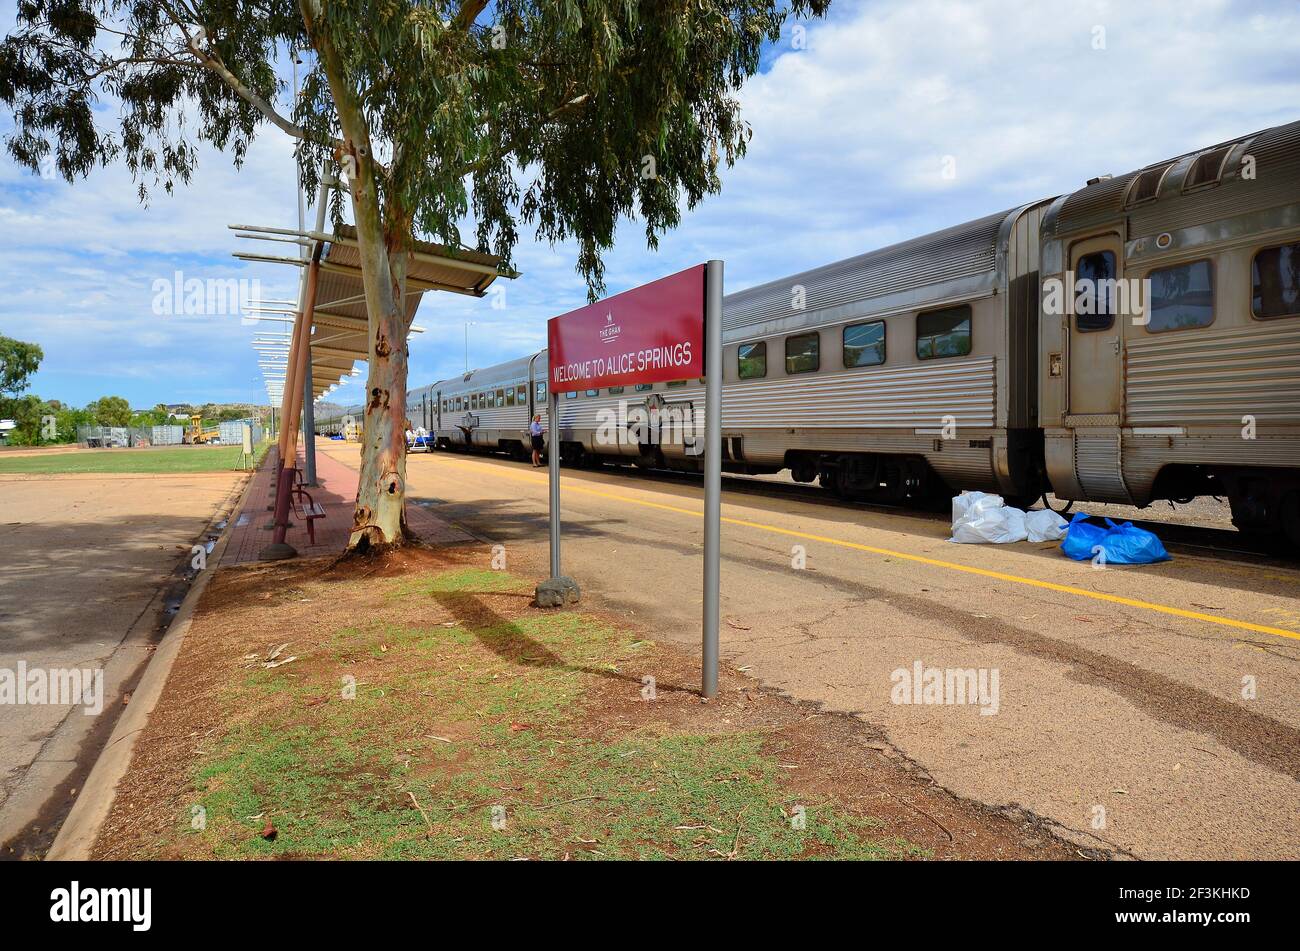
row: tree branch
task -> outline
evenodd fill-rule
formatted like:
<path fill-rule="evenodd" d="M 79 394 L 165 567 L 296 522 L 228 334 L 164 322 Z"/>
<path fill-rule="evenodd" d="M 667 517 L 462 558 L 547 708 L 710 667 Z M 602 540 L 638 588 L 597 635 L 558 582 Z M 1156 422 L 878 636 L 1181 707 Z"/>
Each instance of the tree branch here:
<path fill-rule="evenodd" d="M 291 136 L 306 141 L 311 138 L 305 130 L 280 114 L 258 94 L 247 86 L 226 67 L 219 57 L 204 50 L 199 45 L 199 34 L 187 35 L 187 49 L 198 58 L 201 64 L 217 75 L 229 88 L 251 105 L 269 121 Z M 339 145 L 339 139 L 320 144 Z"/>
<path fill-rule="evenodd" d="M 468 30 L 488 4 L 488 0 L 464 0 L 459 10 L 452 21 L 452 26 L 457 29 Z"/>
<path fill-rule="evenodd" d="M 493 150 L 490 154 L 464 166 L 457 172 L 461 176 L 479 171 L 518 148 L 522 143 L 518 136 L 497 149 Z M 560 118 L 568 111 L 579 108 L 590 100 L 590 93 L 584 93 L 567 101 L 544 116 L 539 127 Z"/>
<path fill-rule="evenodd" d="M 185 38 L 186 50 L 198 60 L 198 64 L 215 74 L 229 88 L 255 109 L 267 120 L 289 135 L 300 140 L 314 142 L 319 145 L 337 148 L 341 146 L 341 140 L 331 138 L 323 141 L 314 138 L 298 125 L 276 111 L 274 107 L 232 73 L 219 56 L 202 48 L 200 41 L 205 34 L 196 14 L 183 0 L 177 0 L 184 11 L 192 17 L 200 31 L 191 35 L 187 24 L 166 1 L 158 5 Z"/>

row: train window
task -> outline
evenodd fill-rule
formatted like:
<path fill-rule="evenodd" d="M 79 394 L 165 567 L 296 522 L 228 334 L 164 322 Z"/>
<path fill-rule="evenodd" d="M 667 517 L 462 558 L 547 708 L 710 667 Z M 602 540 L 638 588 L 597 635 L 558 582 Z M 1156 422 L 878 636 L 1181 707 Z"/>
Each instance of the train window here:
<path fill-rule="evenodd" d="M 766 347 L 765 341 L 747 344 L 741 344 L 737 351 L 738 377 L 744 379 L 764 378 L 767 372 Z"/>
<path fill-rule="evenodd" d="M 1151 271 L 1147 276 L 1150 283 L 1147 331 L 1153 333 L 1207 326 L 1214 322 L 1212 265 L 1207 259 Z"/>
<path fill-rule="evenodd" d="M 498 407 L 502 407 L 506 406 L 505 389 L 497 389 L 495 396 L 495 401 L 494 405 Z"/>
<path fill-rule="evenodd" d="M 1260 250 L 1252 260 L 1252 311 L 1255 317 L 1265 319 L 1300 316 L 1300 242 Z"/>
<path fill-rule="evenodd" d="M 564 395 L 564 399 L 573 399 L 577 397 L 577 391 L 567 391 Z"/>
<path fill-rule="evenodd" d="M 786 374 L 794 374 L 817 371 L 819 367 L 819 334 L 815 332 L 788 337 L 785 342 Z"/>
<path fill-rule="evenodd" d="M 1157 198 L 1165 175 L 1173 163 L 1167 163 L 1156 167 L 1148 169 L 1135 176 L 1129 188 L 1125 205 L 1126 208 Z"/>
<path fill-rule="evenodd" d="M 1077 261 L 1074 306 L 1076 326 L 1080 332 L 1107 331 L 1113 326 L 1117 305 L 1117 275 L 1115 254 L 1110 251 L 1100 251 L 1084 255 Z"/>
<path fill-rule="evenodd" d="M 608 388 L 608 395 L 616 395 L 624 393 L 626 387 L 622 386 L 613 386 Z"/>
<path fill-rule="evenodd" d="M 940 359 L 968 355 L 972 350 L 972 314 L 970 305 L 961 305 L 916 315 L 916 354 L 919 359 Z"/>
<path fill-rule="evenodd" d="M 516 406 L 516 392 L 514 387 L 510 387 L 505 392 L 505 406 Z"/>
<path fill-rule="evenodd" d="M 668 381 L 666 384 L 667 387 L 679 387 L 687 385 L 688 381 L 686 380 L 676 380 L 672 381 Z"/>
<path fill-rule="evenodd" d="M 594 397 L 599 395 L 599 389 L 589 389 L 585 391 L 585 396 L 590 397 Z"/>
<path fill-rule="evenodd" d="M 843 331 L 843 363 L 846 368 L 871 366 L 883 364 L 886 358 L 886 340 L 885 325 L 883 321 L 874 321 L 866 323 L 846 326 Z"/>
<path fill-rule="evenodd" d="M 644 392 L 649 391 L 653 389 L 653 384 L 635 384 L 634 389 L 637 392 Z"/>
<path fill-rule="evenodd" d="M 1203 153 L 1194 160 L 1183 182 L 1183 191 L 1218 182 L 1221 178 L 1224 164 L 1233 145 L 1226 145 Z"/>
<path fill-rule="evenodd" d="M 535 385 L 535 400 L 540 403 L 546 401 L 547 397 L 547 383 L 544 381 L 538 381 Z"/>
<path fill-rule="evenodd" d="M 527 389 L 526 384 L 519 384 L 516 388 L 516 397 L 517 405 L 522 406 L 526 406 L 527 402 Z"/>

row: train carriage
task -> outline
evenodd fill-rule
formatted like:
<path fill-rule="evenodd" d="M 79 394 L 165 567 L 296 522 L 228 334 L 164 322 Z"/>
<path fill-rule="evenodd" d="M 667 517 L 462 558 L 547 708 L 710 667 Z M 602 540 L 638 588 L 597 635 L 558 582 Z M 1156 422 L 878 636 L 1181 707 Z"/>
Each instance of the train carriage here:
<path fill-rule="evenodd" d="M 435 425 L 429 428 L 436 445 L 441 448 L 485 449 L 521 455 L 528 444 L 528 426 L 532 413 L 533 401 L 531 367 L 533 357 L 529 356 L 487 368 L 469 371 L 460 378 L 442 381 L 429 388 L 429 404 L 435 417 Z"/>
<path fill-rule="evenodd" d="M 1199 495 L 1227 495 L 1239 529 L 1286 532 L 1300 545 L 1300 123 L 1294 123 L 1170 159 L 1120 177 L 1099 180 L 1053 202 L 1043 221 L 1042 417 L 1047 475 L 1055 494 L 1070 499 L 1144 505 L 1156 499 L 1186 500 Z M 1047 303 L 1052 292 L 1082 280 L 1100 287 L 1090 302 L 1066 292 L 1067 314 Z"/>
<path fill-rule="evenodd" d="M 845 497 L 902 501 L 951 492 L 956 487 L 987 489 L 1028 501 L 1041 492 L 1041 452 L 1036 406 L 1038 226 L 1047 202 L 1038 202 L 727 296 L 724 301 L 723 467 L 731 472 L 769 473 L 788 468 L 799 482 L 817 480 Z M 692 433 L 701 433 L 705 411 L 703 381 L 685 380 L 662 384 L 572 392 L 560 400 L 561 441 L 568 462 L 611 461 L 694 471 L 700 463 Z M 626 424 L 638 411 L 653 421 L 649 429 Z M 545 353 L 534 358 L 539 380 L 544 380 Z"/>

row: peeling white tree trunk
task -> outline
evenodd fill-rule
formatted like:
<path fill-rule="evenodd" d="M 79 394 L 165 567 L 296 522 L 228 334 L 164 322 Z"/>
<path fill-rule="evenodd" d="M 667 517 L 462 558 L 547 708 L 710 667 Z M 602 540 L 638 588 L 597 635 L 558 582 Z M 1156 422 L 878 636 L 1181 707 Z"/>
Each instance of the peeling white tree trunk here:
<path fill-rule="evenodd" d="M 361 469 L 349 549 L 360 549 L 401 544 L 405 540 L 406 410 L 405 401 L 408 365 L 407 330 L 404 302 L 406 254 L 400 251 L 395 261 L 389 258 L 381 244 L 375 251 L 383 261 L 381 270 L 391 275 L 390 281 L 382 283 L 365 278 L 370 341 Z M 363 259 L 371 253 L 362 245 Z"/>
<path fill-rule="evenodd" d="M 319 0 L 299 0 L 306 27 L 321 58 L 335 103 L 344 140 L 341 164 L 345 165 L 356 227 L 368 321 L 369 359 L 363 435 L 362 462 L 349 549 L 355 551 L 402 544 L 407 539 L 404 511 L 406 450 L 405 441 L 405 396 L 408 364 L 405 283 L 412 238 L 410 217 L 398 206 L 381 207 L 376 165 L 365 114 L 343 61 L 326 31 L 316 29 L 323 11 Z"/>

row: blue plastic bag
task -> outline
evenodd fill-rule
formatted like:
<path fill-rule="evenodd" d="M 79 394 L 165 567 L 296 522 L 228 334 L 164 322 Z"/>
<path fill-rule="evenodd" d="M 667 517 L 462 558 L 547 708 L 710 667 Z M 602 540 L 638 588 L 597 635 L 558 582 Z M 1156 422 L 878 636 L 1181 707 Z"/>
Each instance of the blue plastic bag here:
<path fill-rule="evenodd" d="M 1086 513 L 1078 512 L 1073 515 L 1065 537 L 1062 541 L 1060 548 L 1066 556 L 1075 560 L 1091 560 L 1094 555 L 1094 547 L 1099 544 L 1107 533 L 1106 529 L 1087 521 L 1089 517 Z"/>
<path fill-rule="evenodd" d="M 1119 526 L 1109 519 L 1105 519 L 1107 529 L 1087 521 L 1086 513 L 1075 513 L 1061 546 L 1062 552 L 1074 560 L 1094 560 L 1099 546 L 1103 557 L 1101 564 L 1147 564 L 1170 560 L 1170 556 L 1156 535 L 1127 522 Z"/>

